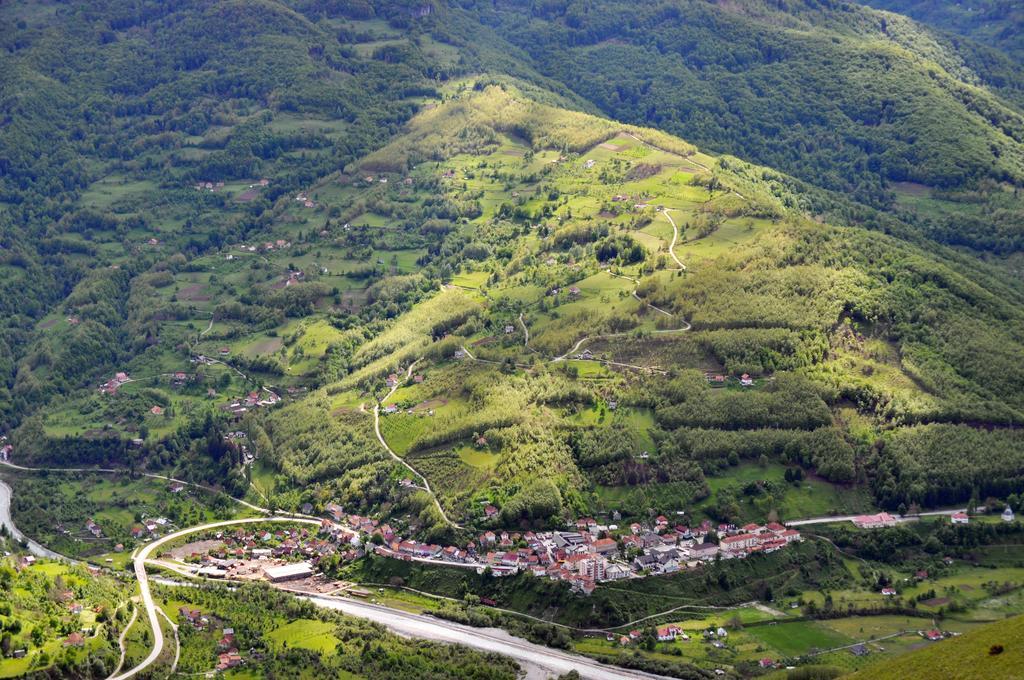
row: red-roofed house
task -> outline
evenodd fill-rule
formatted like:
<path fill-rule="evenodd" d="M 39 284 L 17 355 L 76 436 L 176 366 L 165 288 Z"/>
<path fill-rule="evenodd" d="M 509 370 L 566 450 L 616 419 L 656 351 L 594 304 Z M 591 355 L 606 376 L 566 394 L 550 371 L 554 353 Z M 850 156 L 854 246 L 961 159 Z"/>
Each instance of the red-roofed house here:
<path fill-rule="evenodd" d="M 858 528 L 867 529 L 874 528 L 891 527 L 897 524 L 896 518 L 886 512 L 882 512 L 872 515 L 863 515 L 855 517 L 852 521 Z"/>
<path fill-rule="evenodd" d="M 748 549 L 758 544 L 758 535 L 746 533 L 744 534 L 738 534 L 734 536 L 727 536 L 721 539 L 720 546 L 723 551 L 730 552 L 736 552 Z"/>
<path fill-rule="evenodd" d="M 657 631 L 657 639 L 660 641 L 674 641 L 681 630 L 678 626 L 672 625 L 664 627 L 659 627 Z"/>

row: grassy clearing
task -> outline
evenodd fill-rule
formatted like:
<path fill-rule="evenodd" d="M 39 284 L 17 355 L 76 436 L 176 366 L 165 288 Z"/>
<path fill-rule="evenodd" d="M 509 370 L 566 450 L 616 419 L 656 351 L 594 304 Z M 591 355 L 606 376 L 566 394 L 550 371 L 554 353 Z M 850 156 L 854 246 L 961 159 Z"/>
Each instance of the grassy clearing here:
<path fill-rule="evenodd" d="M 280 648 L 295 648 L 308 649 L 327 655 L 333 655 L 340 641 L 334 634 L 335 626 L 328 622 L 306 619 L 299 619 L 289 622 L 275 629 L 268 634 L 268 638 Z"/>
<path fill-rule="evenodd" d="M 490 274 L 484 271 L 473 271 L 471 272 L 463 272 L 453 277 L 451 283 L 457 286 L 469 288 L 482 288 L 486 283 Z"/>
<path fill-rule="evenodd" d="M 501 455 L 469 446 L 461 446 L 456 449 L 456 453 L 462 462 L 471 467 L 482 470 L 492 470 L 501 460 Z"/>

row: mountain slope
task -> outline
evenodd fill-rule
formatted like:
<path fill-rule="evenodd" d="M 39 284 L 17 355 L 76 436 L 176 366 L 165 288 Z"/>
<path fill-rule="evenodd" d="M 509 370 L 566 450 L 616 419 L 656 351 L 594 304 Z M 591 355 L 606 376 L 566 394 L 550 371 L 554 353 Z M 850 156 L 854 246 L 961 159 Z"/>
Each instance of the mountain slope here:
<path fill-rule="evenodd" d="M 472 11 L 532 56 L 539 69 L 565 83 L 616 119 L 652 124 L 708 147 L 774 166 L 825 187 L 842 190 L 868 203 L 885 204 L 886 194 L 880 180 L 908 180 L 936 186 L 956 186 L 985 177 L 1022 182 L 1021 70 L 1010 64 L 1007 78 L 990 82 L 947 42 L 907 20 L 847 4 L 789 3 L 784 11 L 772 3 L 663 2 L 640 5 L 605 0 L 595 3 L 546 3 L 539 6 L 472 4 Z"/>
<path fill-rule="evenodd" d="M 1024 654 L 1024 617 L 1016 616 L 966 633 L 956 639 L 944 641 L 912 652 L 904 656 L 881 663 L 849 676 L 850 680 L 868 679 L 897 680 L 912 678 L 919 680 L 967 680 L 981 677 L 993 680 L 1018 678 Z"/>

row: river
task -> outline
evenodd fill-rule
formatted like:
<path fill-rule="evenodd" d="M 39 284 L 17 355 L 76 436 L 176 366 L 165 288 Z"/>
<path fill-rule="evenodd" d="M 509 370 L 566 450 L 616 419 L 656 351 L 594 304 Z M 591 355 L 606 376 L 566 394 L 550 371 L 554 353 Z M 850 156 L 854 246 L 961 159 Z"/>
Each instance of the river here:
<path fill-rule="evenodd" d="M 13 522 L 10 513 L 10 508 L 12 493 L 11 488 L 4 482 L 0 480 L 0 525 L 4 526 L 12 537 L 16 540 L 25 542 L 29 551 L 35 556 L 56 559 L 66 559 L 61 555 L 48 549 L 32 540 L 25 537 L 17 528 Z"/>

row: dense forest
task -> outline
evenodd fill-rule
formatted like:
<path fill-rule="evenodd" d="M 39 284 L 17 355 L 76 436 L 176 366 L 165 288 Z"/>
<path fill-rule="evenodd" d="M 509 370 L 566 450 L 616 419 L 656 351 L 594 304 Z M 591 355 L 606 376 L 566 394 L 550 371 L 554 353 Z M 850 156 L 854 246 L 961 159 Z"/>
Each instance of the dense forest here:
<path fill-rule="evenodd" d="M 901 14 L 950 33 L 962 35 L 978 43 L 998 49 L 1013 58 L 1019 64 L 1024 56 L 1024 34 L 1019 30 L 1024 17 L 1024 9 L 1015 0 L 980 0 L 967 4 L 959 2 L 935 2 L 927 0 L 862 0 L 863 4 Z"/>

